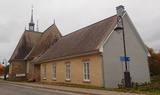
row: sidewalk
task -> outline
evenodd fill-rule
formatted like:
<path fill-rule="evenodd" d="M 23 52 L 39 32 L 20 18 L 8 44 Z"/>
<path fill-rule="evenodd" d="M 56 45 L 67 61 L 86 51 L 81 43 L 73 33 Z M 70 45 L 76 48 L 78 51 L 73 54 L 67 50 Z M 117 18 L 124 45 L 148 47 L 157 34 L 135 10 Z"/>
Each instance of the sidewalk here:
<path fill-rule="evenodd" d="M 28 86 L 31 87 L 35 87 L 47 89 L 51 89 L 61 91 L 71 92 L 84 94 L 91 95 L 143 95 L 145 94 L 140 94 L 130 93 L 118 92 L 114 91 L 110 91 L 100 90 L 92 89 L 78 88 L 72 87 L 58 86 L 52 85 L 42 84 L 30 83 L 20 82 L 16 82 L 6 81 L 0 80 L 0 81 L 7 82 L 11 84 L 18 85 Z"/>

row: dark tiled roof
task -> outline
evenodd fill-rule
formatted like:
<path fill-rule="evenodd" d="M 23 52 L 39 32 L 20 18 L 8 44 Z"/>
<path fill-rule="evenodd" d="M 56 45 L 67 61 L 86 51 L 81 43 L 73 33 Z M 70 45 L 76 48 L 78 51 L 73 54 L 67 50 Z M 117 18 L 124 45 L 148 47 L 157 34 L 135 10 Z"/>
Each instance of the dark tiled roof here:
<path fill-rule="evenodd" d="M 58 58 L 69 56 L 72 56 L 89 52 L 95 51 L 99 49 L 99 47 L 98 47 L 102 41 L 103 41 L 105 37 L 109 35 L 116 25 L 117 18 L 116 14 L 115 16 L 110 17 L 101 21 L 86 27 L 69 34 L 65 36 L 60 39 L 43 54 L 43 55 L 36 59 L 37 64 L 39 62 L 50 60 L 52 60 Z"/>
<path fill-rule="evenodd" d="M 23 34 L 21 38 L 18 43 L 18 44 L 13 53 L 9 61 L 18 60 L 24 60 L 24 59 L 29 52 L 30 52 L 33 47 L 37 42 L 39 39 L 41 35 L 41 33 L 39 32 L 35 32 L 31 31 L 33 32 L 26 30 Z"/>
<path fill-rule="evenodd" d="M 44 31 L 39 41 L 38 42 L 33 48 L 30 53 L 29 53 L 25 59 L 27 59 L 32 60 L 33 58 L 38 57 L 42 54 L 52 45 L 61 37 L 61 35 L 58 29 L 54 23 L 53 25 L 52 25 L 47 29 Z"/>

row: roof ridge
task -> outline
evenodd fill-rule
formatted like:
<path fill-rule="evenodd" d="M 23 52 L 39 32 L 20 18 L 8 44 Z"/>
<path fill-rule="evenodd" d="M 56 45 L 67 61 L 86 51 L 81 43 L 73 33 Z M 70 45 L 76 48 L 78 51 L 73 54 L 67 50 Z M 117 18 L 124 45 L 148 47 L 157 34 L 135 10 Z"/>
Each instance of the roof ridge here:
<path fill-rule="evenodd" d="M 94 25 L 104 21 L 105 20 L 109 19 L 117 15 L 112 15 L 114 16 L 111 16 L 102 20 L 96 22 L 86 26 L 82 28 L 76 30 L 70 33 L 63 36 L 62 38 L 74 33 L 76 33 L 78 31 L 86 28 Z"/>
<path fill-rule="evenodd" d="M 47 30 L 49 30 L 53 25 L 53 27 L 57 25 L 53 24 L 51 25 L 45 30 L 43 30 L 45 31 L 41 33 L 45 34 L 43 33 L 47 32 Z"/>

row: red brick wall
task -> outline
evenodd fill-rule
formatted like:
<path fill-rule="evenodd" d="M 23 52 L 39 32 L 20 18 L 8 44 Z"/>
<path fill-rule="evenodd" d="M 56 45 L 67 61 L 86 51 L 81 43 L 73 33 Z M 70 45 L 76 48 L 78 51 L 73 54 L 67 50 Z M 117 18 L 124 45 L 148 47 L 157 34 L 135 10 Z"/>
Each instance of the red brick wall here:
<path fill-rule="evenodd" d="M 12 61 L 11 64 L 10 70 L 11 68 L 9 75 L 9 79 L 12 80 L 25 80 L 25 77 L 16 77 L 16 74 L 26 74 L 26 62 L 24 61 Z"/>

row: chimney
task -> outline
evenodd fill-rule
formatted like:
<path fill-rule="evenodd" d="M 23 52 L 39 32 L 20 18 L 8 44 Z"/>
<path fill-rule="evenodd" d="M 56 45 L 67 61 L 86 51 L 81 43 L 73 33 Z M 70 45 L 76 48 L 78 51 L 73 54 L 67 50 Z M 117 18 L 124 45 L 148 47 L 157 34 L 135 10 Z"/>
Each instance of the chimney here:
<path fill-rule="evenodd" d="M 117 12 L 117 16 L 123 16 L 124 12 L 125 14 L 125 9 L 123 5 L 119 5 L 121 6 L 116 7 Z"/>

